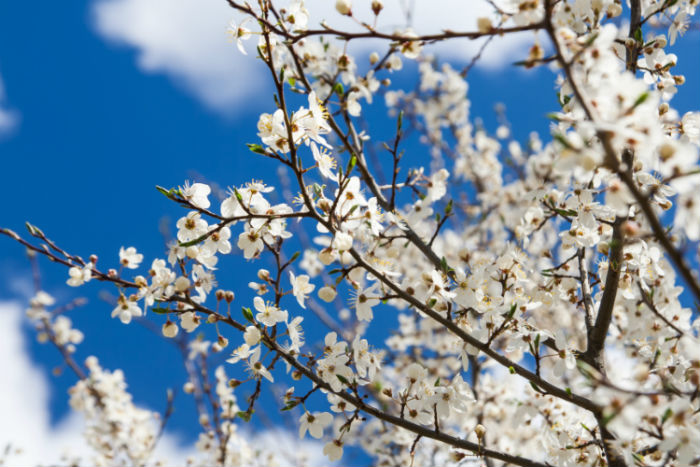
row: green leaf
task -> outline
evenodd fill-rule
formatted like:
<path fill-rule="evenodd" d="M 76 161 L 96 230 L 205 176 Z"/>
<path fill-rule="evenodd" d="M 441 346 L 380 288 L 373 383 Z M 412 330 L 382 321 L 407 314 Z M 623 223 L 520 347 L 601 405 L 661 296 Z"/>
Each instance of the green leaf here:
<path fill-rule="evenodd" d="M 251 419 L 252 415 L 254 412 L 254 410 L 250 411 L 252 412 L 244 411 L 238 411 L 236 415 L 240 418 L 246 422 L 249 422 Z"/>
<path fill-rule="evenodd" d="M 667 408 L 662 417 L 662 425 L 672 416 L 673 412 L 670 408 Z"/>
<path fill-rule="evenodd" d="M 346 171 L 347 174 L 349 174 L 357 164 L 357 159 L 355 155 L 352 155 L 348 164 Z"/>
<path fill-rule="evenodd" d="M 192 240 L 185 242 L 179 243 L 177 244 L 181 247 L 187 247 L 195 245 L 201 242 L 207 238 L 209 234 L 205 234 L 201 236 Z"/>
<path fill-rule="evenodd" d="M 287 411 L 291 410 L 297 406 L 298 405 L 298 401 L 289 401 L 284 408 L 281 409 L 281 411 Z"/>
<path fill-rule="evenodd" d="M 517 309 L 517 303 L 513 303 L 515 304 L 512 304 L 507 316 L 508 319 L 512 318 L 515 313 L 515 312 Z"/>
<path fill-rule="evenodd" d="M 510 366 L 509 369 L 510 374 L 515 374 L 516 372 L 513 366 Z"/>
<path fill-rule="evenodd" d="M 234 189 L 234 193 L 238 201 L 242 203 L 243 201 L 242 195 L 238 191 L 235 187 Z"/>
<path fill-rule="evenodd" d="M 172 312 L 172 310 L 168 308 L 160 307 L 152 307 L 150 310 L 155 313 L 158 314 L 167 314 Z"/>
<path fill-rule="evenodd" d="M 641 27 L 638 27 L 634 32 L 634 37 L 637 42 L 641 44 L 642 42 L 643 44 L 643 35 Z"/>
<path fill-rule="evenodd" d="M 289 264 L 293 263 L 299 257 L 301 253 L 298 251 L 292 255 L 292 256 L 289 261 Z"/>
<path fill-rule="evenodd" d="M 254 317 L 252 311 L 251 312 L 250 308 L 242 307 L 242 313 L 245 319 L 250 322 L 253 323 L 255 323 Z"/>
<path fill-rule="evenodd" d="M 343 376 L 338 374 L 336 374 L 336 376 L 341 382 L 342 383 L 346 385 L 346 386 L 350 386 L 350 384 L 348 380 Z"/>
<path fill-rule="evenodd" d="M 650 92 L 644 92 L 638 97 L 633 105 L 633 108 L 635 108 L 640 105 L 647 100 L 650 94 L 648 93 Z"/>
<path fill-rule="evenodd" d="M 168 198 L 171 199 L 172 197 L 172 190 L 165 189 L 165 188 L 158 185 L 156 185 L 156 189 L 162 194 Z"/>
<path fill-rule="evenodd" d="M 343 83 L 338 82 L 334 85 L 333 89 L 335 93 L 339 96 L 342 96 L 344 93 L 344 88 L 342 84 Z"/>
<path fill-rule="evenodd" d="M 254 153 L 259 154 L 265 155 L 267 153 L 266 152 L 262 145 L 259 144 L 249 143 L 248 142 L 247 146 L 250 151 Z"/>

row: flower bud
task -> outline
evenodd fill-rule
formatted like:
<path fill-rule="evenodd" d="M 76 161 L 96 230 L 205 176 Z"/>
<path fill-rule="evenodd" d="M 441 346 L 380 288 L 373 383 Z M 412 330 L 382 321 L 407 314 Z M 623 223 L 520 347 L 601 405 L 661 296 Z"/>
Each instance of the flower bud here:
<path fill-rule="evenodd" d="M 376 52 L 372 52 L 369 57 L 369 60 L 371 65 L 375 65 L 379 60 L 380 58 L 378 53 Z"/>
<path fill-rule="evenodd" d="M 260 269 L 257 274 L 257 277 L 261 280 L 267 281 L 270 280 L 270 274 L 268 270 L 264 269 Z"/>
<path fill-rule="evenodd" d="M 342 15 L 346 15 L 350 16 L 351 14 L 352 3 L 351 0 L 337 0 L 335 6 L 337 11 Z"/>
<path fill-rule="evenodd" d="M 226 291 L 225 294 L 225 298 L 226 302 L 230 304 L 234 299 L 235 297 L 235 295 L 233 291 Z"/>
<path fill-rule="evenodd" d="M 618 16 L 622 13 L 622 8 L 620 4 L 617 3 L 613 3 L 608 6 L 606 13 L 609 19 L 610 18 L 614 18 Z"/>
<path fill-rule="evenodd" d="M 371 8 L 375 15 L 379 15 L 379 14 L 382 10 L 384 7 L 382 2 L 378 0 L 373 0 L 371 6 Z"/>
<path fill-rule="evenodd" d="M 318 295 L 323 301 L 328 303 L 332 302 L 335 298 L 337 294 L 336 290 L 332 287 L 328 286 L 324 286 L 319 290 Z"/>
<path fill-rule="evenodd" d="M 332 263 L 335 259 L 335 255 L 334 251 L 330 248 L 324 248 L 319 254 L 319 261 L 325 265 L 328 265 Z"/>
<path fill-rule="evenodd" d="M 477 424 L 477 425 L 474 430 L 474 431 L 476 435 L 479 440 L 482 440 L 486 432 L 486 428 L 482 425 L 481 424 Z"/>
<path fill-rule="evenodd" d="M 190 281 L 187 277 L 183 276 L 181 276 L 176 279 L 174 286 L 177 293 L 182 293 L 189 289 L 190 285 Z"/>
<path fill-rule="evenodd" d="M 491 19 L 487 17 L 479 17 L 477 20 L 477 26 L 478 32 L 483 33 L 488 33 L 493 27 L 493 25 Z"/>
<path fill-rule="evenodd" d="M 195 245 L 194 245 L 187 247 L 185 251 L 186 256 L 192 259 L 195 259 L 199 254 L 199 247 Z"/>
<path fill-rule="evenodd" d="M 144 276 L 140 275 L 138 275 L 134 278 L 134 282 L 141 288 L 149 286 L 148 285 L 147 280 Z"/>
<path fill-rule="evenodd" d="M 162 328 L 162 333 L 165 337 L 169 338 L 173 338 L 178 334 L 179 328 L 176 323 L 173 322 L 168 319 L 163 325 Z"/>
<path fill-rule="evenodd" d="M 188 394 L 194 393 L 195 387 L 193 383 L 188 381 L 188 382 L 185 383 L 183 387 L 183 391 Z"/>

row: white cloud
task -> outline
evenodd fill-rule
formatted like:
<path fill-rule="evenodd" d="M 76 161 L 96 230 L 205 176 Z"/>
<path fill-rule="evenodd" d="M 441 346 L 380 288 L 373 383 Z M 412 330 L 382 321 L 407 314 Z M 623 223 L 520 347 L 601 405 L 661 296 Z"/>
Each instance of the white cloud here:
<path fill-rule="evenodd" d="M 51 427 L 49 409 L 50 383 L 46 375 L 31 359 L 27 351 L 27 344 L 22 326 L 23 312 L 18 302 L 0 302 L 0 355 L 3 355 L 2 381 L 0 391 L 0 462 L 3 458 L 6 446 L 11 447 L 3 465 L 57 465 L 63 457 L 90 459 L 91 451 L 82 437 L 83 425 L 82 417 L 76 413 L 71 413 Z M 299 456 L 303 456 L 309 461 L 307 465 L 328 465 L 322 452 L 322 443 L 308 440 L 301 441 L 295 433 L 279 430 L 244 435 L 251 448 L 269 449 L 273 445 L 277 453 L 290 453 L 285 457 L 291 465 L 298 465 Z M 154 457 L 165 461 L 166 465 L 182 465 L 185 458 L 196 453 L 194 446 L 184 444 L 177 435 L 166 431 L 160 441 Z M 69 397 L 66 393 L 58 397 Z M 128 383 L 128 367 L 126 373 Z"/>
<path fill-rule="evenodd" d="M 17 122 L 17 113 L 7 108 L 5 100 L 6 100 L 3 82 L 0 76 L 0 136 L 9 132 L 16 126 Z"/>
<path fill-rule="evenodd" d="M 181 83 L 209 107 L 225 113 L 235 114 L 238 106 L 258 96 L 266 79 L 266 70 L 261 62 L 254 58 L 255 37 L 245 44 L 250 55 L 244 57 L 228 39 L 225 33 L 228 23 L 236 14 L 224 0 L 99 0 L 94 3 L 93 14 L 98 33 L 113 42 L 126 45 L 137 51 L 139 65 L 144 71 L 165 73 Z M 492 10 L 484 0 L 423 0 L 415 2 L 411 24 L 418 33 L 436 33 L 444 29 L 463 30 L 475 30 L 476 18 L 486 15 Z M 524 47 L 532 40 L 532 34 L 524 33 L 494 39 L 479 64 L 491 68 L 507 64 L 523 56 Z M 307 7 L 313 16 L 310 24 L 318 24 L 324 17 L 334 26 L 348 30 L 357 29 L 359 25 L 335 12 L 333 0 L 307 0 Z M 400 0 L 386 0 L 379 24 L 380 29 L 391 32 L 394 28 L 407 26 L 401 5 L 408 2 Z M 435 51 L 451 58 L 469 59 L 478 51 L 481 41 L 458 40 L 436 46 Z M 355 1 L 355 14 L 371 22 L 370 1 Z M 376 46 L 376 42 L 366 41 L 364 47 Z"/>

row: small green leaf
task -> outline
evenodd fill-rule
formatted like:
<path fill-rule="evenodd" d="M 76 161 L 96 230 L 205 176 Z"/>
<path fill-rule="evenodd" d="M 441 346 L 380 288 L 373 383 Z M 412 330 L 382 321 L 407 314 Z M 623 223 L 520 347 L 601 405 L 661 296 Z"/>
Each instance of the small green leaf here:
<path fill-rule="evenodd" d="M 635 108 L 640 105 L 647 100 L 650 94 L 648 93 L 650 92 L 644 92 L 638 97 L 633 105 L 633 108 Z"/>
<path fill-rule="evenodd" d="M 155 313 L 158 314 L 167 314 L 172 312 L 172 310 L 168 308 L 160 307 L 152 307 L 150 310 Z"/>
<path fill-rule="evenodd" d="M 635 40 L 639 43 L 643 43 L 643 35 L 641 27 L 638 27 L 634 32 L 634 36 Z"/>
<path fill-rule="evenodd" d="M 343 83 L 337 82 L 334 87 L 333 89 L 335 93 L 339 96 L 342 96 L 344 93 L 344 88 L 342 84 Z"/>
<path fill-rule="evenodd" d="M 336 374 L 336 376 L 341 382 L 342 383 L 346 385 L 346 386 L 350 386 L 350 384 L 348 380 L 343 376 L 339 374 Z"/>
<path fill-rule="evenodd" d="M 348 174 L 351 172 L 356 165 L 357 163 L 357 159 L 355 155 L 352 155 L 348 164 L 346 172 Z"/>
<path fill-rule="evenodd" d="M 254 153 L 259 154 L 265 155 L 267 153 L 266 152 L 262 145 L 258 144 L 248 143 L 247 146 L 250 151 Z"/>
<path fill-rule="evenodd" d="M 253 323 L 255 322 L 253 314 L 250 308 L 242 307 L 242 313 L 245 319 L 250 322 Z"/>
<path fill-rule="evenodd" d="M 516 372 L 513 366 L 510 366 L 509 369 L 510 374 L 515 374 Z"/>
<path fill-rule="evenodd" d="M 236 415 L 240 418 L 246 422 L 249 422 L 251 419 L 252 415 L 254 412 L 254 410 L 250 412 L 246 411 L 238 411 Z"/>
<path fill-rule="evenodd" d="M 667 408 L 662 417 L 662 425 L 672 416 L 673 412 L 670 408 Z"/>
<path fill-rule="evenodd" d="M 298 401 L 289 401 L 284 408 L 281 409 L 281 411 L 288 411 L 293 409 L 294 408 L 298 405 Z"/>
<path fill-rule="evenodd" d="M 172 190 L 165 189 L 165 188 L 158 185 L 156 185 L 156 188 L 160 193 L 169 198 L 172 198 Z"/>

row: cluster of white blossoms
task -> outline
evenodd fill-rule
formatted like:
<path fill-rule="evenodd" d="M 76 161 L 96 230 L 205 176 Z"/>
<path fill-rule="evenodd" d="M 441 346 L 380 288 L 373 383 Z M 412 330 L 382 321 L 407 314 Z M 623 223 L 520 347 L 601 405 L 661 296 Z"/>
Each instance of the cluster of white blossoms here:
<path fill-rule="evenodd" d="M 478 19 L 477 28 L 422 36 L 410 30 L 383 32 L 370 24 L 383 12 L 382 2 L 336 1 L 337 13 L 355 19 L 359 30 L 343 31 L 324 23 L 316 30 L 303 1 L 263 2 L 257 7 L 233 0 L 228 3 L 246 18 L 232 24 L 229 33 L 243 52 L 245 39 L 258 35 L 258 57 L 268 66 L 275 86 L 275 109 L 260 115 L 251 153 L 279 162 L 283 175 L 277 188 L 257 180 L 231 188 L 216 200 L 206 182 L 159 191 L 188 210 L 177 222 L 176 241 L 148 267 L 134 247 L 120 248 L 118 269 L 100 272 L 95 256 L 86 262 L 70 254 L 60 261 L 69 267 L 68 285 L 79 286 L 93 279 L 113 282 L 120 290 L 112 316 L 127 324 L 136 318 L 161 320 L 163 335 L 189 344 L 187 393 L 216 402 L 198 409 L 203 432 L 196 446 L 213 465 L 251 465 L 255 455 L 237 430 L 236 419 L 248 421 L 260 407 L 261 385 L 268 384 L 285 394 L 279 408 L 293 413 L 301 435 L 325 440 L 323 451 L 331 461 L 341 459 L 347 446 L 362 449 L 379 465 L 439 465 L 688 466 L 700 463 L 700 321 L 692 300 L 700 301 L 697 271 L 700 231 L 700 112 L 679 113 L 670 104 L 685 78 L 674 73 L 678 58 L 667 49 L 684 31 L 697 7 L 697 0 L 513 0 L 493 2 L 495 15 Z M 441 63 L 427 51 L 431 42 L 502 35 L 525 31 L 540 31 L 524 66 L 553 65 L 560 108 L 551 114 L 551 141 L 545 143 L 536 135 L 518 142 L 506 121 L 492 134 L 471 118 L 467 68 Z M 88 438 L 101 455 L 145 464 L 155 443 L 152 413 L 133 407 L 120 372 L 105 372 L 91 359 L 89 375 L 72 390 L 72 404 L 91 419 Z M 237 254 L 250 261 L 268 260 L 249 284 L 256 296 L 233 314 L 234 292 L 220 288 L 219 257 Z M 62 348 L 79 343 L 82 337 L 65 317 L 46 313 L 51 298 L 38 293 L 28 312 Z M 357 129 L 380 92 L 396 125 L 388 138 Z M 372 53 L 366 63 L 349 54 L 347 43 L 368 37 L 386 41 L 385 54 Z M 417 61 L 418 82 L 406 90 L 393 86 L 387 76 L 403 68 L 402 59 Z M 206 372 L 211 355 L 230 351 L 226 364 L 241 367 L 244 380 L 228 379 L 224 365 Z M 425 167 L 403 167 L 403 152 L 420 150 L 427 147 Z M 243 385 L 250 388 L 246 407 L 240 406 L 233 390 Z M 376 158 L 369 159 L 376 139 L 386 140 Z M 306 341 L 322 326 L 324 342 Z M 215 340 L 192 334 L 196 329 L 217 334 Z M 292 110 L 295 93 L 304 95 L 302 107 Z M 38 230 L 29 229 L 34 237 L 48 241 Z M 290 385 L 302 379 L 303 391 Z"/>

